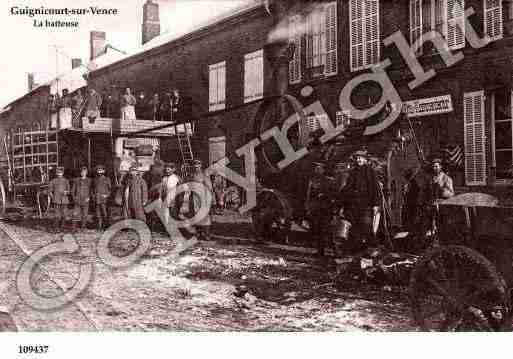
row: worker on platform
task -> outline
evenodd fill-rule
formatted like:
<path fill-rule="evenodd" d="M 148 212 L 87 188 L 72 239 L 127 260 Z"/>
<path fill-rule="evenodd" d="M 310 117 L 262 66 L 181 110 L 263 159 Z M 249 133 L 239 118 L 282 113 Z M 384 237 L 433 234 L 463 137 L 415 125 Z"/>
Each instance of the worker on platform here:
<path fill-rule="evenodd" d="M 153 95 L 153 98 L 149 101 L 149 105 L 151 109 L 152 116 L 151 120 L 154 121 L 160 121 L 161 119 L 161 104 L 158 92 Z"/>
<path fill-rule="evenodd" d="M 61 229 L 62 231 L 66 217 L 66 213 L 67 207 L 69 203 L 70 185 L 69 181 L 64 177 L 64 167 L 60 166 L 56 168 L 56 178 L 50 181 L 48 190 L 52 203 L 55 207 L 57 216 L 56 217 L 56 223 L 55 230 Z"/>
<path fill-rule="evenodd" d="M 135 165 L 132 165 L 129 172 L 129 176 L 126 181 L 124 192 L 124 214 L 125 218 L 137 219 L 146 222 L 146 217 L 144 207 L 148 201 L 148 189 L 146 183 L 140 174 L 139 168 Z"/>
<path fill-rule="evenodd" d="M 97 223 L 97 229 L 100 231 L 109 226 L 110 219 L 108 214 L 107 207 L 108 201 L 111 195 L 112 187 L 112 183 L 110 178 L 105 175 L 105 167 L 102 165 L 98 165 L 96 168 L 96 176 L 94 180 L 93 191 L 94 198 Z"/>
<path fill-rule="evenodd" d="M 339 195 L 339 199 L 342 206 L 341 213 L 352 223 L 351 227 L 353 242 L 356 246 L 365 246 L 376 245 L 376 229 L 375 222 L 378 217 L 381 200 L 380 189 L 376 173 L 369 163 L 368 154 L 366 150 L 357 150 L 353 156 L 356 166 L 350 171 L 346 184 Z"/>
<path fill-rule="evenodd" d="M 80 177 L 76 178 L 73 182 L 72 191 L 72 196 L 74 203 L 75 207 L 75 211 L 78 215 L 81 223 L 81 228 L 82 230 L 86 229 L 91 195 L 91 179 L 87 177 L 88 171 L 87 167 L 83 166 L 80 171 Z M 73 228 L 76 229 L 76 224 Z"/>
<path fill-rule="evenodd" d="M 87 99 L 86 108 L 86 116 L 88 119 L 90 123 L 94 123 L 94 121 L 98 118 L 100 118 L 100 111 L 102 104 L 102 98 L 100 94 L 93 88 L 90 88 L 89 91 Z"/>
<path fill-rule="evenodd" d="M 79 89 L 76 93 L 72 100 L 72 117 L 73 115 L 72 126 L 80 129 L 81 125 L 81 116 L 82 108 L 84 104 L 84 99 L 82 95 L 82 91 Z"/>
<path fill-rule="evenodd" d="M 199 160 L 193 160 L 194 171 L 191 177 L 191 182 L 195 182 L 201 184 L 201 190 L 199 193 L 195 191 L 191 191 L 191 196 L 189 202 L 189 213 L 192 219 L 204 206 L 209 206 L 207 214 L 196 223 L 195 228 L 198 239 L 210 240 L 211 224 L 212 224 L 210 212 L 212 203 L 208 203 L 207 198 L 213 199 L 213 188 L 212 183 L 208 175 L 205 174 L 202 169 L 202 162 Z"/>
<path fill-rule="evenodd" d="M 59 129 L 66 129 L 72 127 L 72 99 L 67 89 L 62 89 L 62 97 L 59 103 Z"/>
<path fill-rule="evenodd" d="M 311 234 L 317 247 L 318 255 L 325 256 L 325 249 L 327 245 L 327 238 L 329 234 L 329 225 L 331 218 L 331 189 L 333 185 L 333 179 L 326 175 L 326 165 L 321 162 L 313 162 L 313 174 L 308 183 L 307 188 L 305 209 L 310 227 Z"/>
<path fill-rule="evenodd" d="M 128 86 L 125 90 L 125 94 L 121 97 L 121 119 L 122 121 L 127 120 L 136 120 L 135 106 L 137 102 L 136 98 L 132 95 L 131 90 Z"/>

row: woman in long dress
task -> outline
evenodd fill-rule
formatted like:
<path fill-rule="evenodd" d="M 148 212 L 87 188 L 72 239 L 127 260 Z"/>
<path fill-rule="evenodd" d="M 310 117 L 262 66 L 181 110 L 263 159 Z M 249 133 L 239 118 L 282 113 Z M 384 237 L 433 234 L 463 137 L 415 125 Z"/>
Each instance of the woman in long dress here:
<path fill-rule="evenodd" d="M 126 88 L 125 93 L 122 97 L 121 100 L 121 119 L 124 120 L 135 120 L 136 118 L 135 110 L 135 106 L 137 102 L 135 97 L 131 94 L 131 92 L 130 88 Z"/>

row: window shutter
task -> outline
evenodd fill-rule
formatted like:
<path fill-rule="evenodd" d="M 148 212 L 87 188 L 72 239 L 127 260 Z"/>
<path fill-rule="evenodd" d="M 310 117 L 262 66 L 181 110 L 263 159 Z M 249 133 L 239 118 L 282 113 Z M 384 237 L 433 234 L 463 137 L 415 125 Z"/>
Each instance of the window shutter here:
<path fill-rule="evenodd" d="M 485 34 L 489 36 L 491 40 L 496 40 L 502 38 L 503 34 L 502 1 L 500 0 L 484 0 L 484 28 Z"/>
<path fill-rule="evenodd" d="M 363 45 L 364 47 L 363 30 L 363 1 L 359 0 L 350 0 L 350 7 L 349 11 L 350 17 L 350 58 L 351 70 L 354 71 L 363 68 L 364 64 Z"/>
<path fill-rule="evenodd" d="M 465 153 L 465 179 L 467 185 L 486 185 L 486 167 L 485 134 L 484 105 L 484 91 L 476 91 L 478 92 L 464 93 L 464 131 Z"/>
<path fill-rule="evenodd" d="M 447 0 L 447 42 L 450 49 L 457 49 L 465 47 L 465 27 L 464 0 Z"/>
<path fill-rule="evenodd" d="M 263 97 L 263 50 L 259 50 L 252 53 L 245 55 L 244 76 L 244 103 L 249 102 L 257 99 Z"/>
<path fill-rule="evenodd" d="M 289 83 L 297 83 L 301 81 L 301 44 L 302 24 L 301 15 L 296 15 L 291 18 L 289 24 L 289 41 L 295 45 L 295 51 L 293 57 L 289 63 Z"/>
<path fill-rule="evenodd" d="M 410 44 L 413 45 L 416 41 L 422 37 L 423 26 L 422 25 L 422 0 L 410 0 Z"/>
<path fill-rule="evenodd" d="M 365 53 L 365 65 L 371 65 L 377 63 L 379 60 L 379 51 L 380 47 L 379 38 L 379 0 L 365 0 L 364 3 L 364 31 Z"/>
<path fill-rule="evenodd" d="M 225 104 L 226 82 L 226 62 L 222 62 L 219 68 L 217 73 L 218 75 L 218 97 L 217 95 L 218 101 L 218 109 L 223 109 L 225 108 Z"/>
<path fill-rule="evenodd" d="M 325 5 L 325 30 L 326 46 L 325 67 L 324 71 L 325 75 L 332 75 L 337 73 L 337 2 L 333 2 Z"/>
<path fill-rule="evenodd" d="M 209 65 L 209 111 L 214 111 L 216 107 L 217 97 L 217 72 L 215 66 L 216 65 Z"/>

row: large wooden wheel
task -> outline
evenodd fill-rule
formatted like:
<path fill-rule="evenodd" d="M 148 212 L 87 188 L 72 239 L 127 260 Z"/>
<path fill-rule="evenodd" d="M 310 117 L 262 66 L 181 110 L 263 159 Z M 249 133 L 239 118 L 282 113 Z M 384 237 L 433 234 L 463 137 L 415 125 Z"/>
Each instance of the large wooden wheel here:
<path fill-rule="evenodd" d="M 412 274 L 409 291 L 409 296 L 415 322 L 424 331 L 487 331 L 500 329 L 508 315 L 508 309 L 509 305 L 505 282 L 497 272 L 493 264 L 479 253 L 467 247 L 461 246 L 443 246 L 430 251 L 419 260 Z"/>
<path fill-rule="evenodd" d="M 291 225 L 292 210 L 285 196 L 278 191 L 274 190 L 265 190 L 257 196 L 257 205 L 252 211 L 252 222 L 254 233 L 258 240 L 263 241 L 287 242 L 288 236 L 290 231 Z"/>

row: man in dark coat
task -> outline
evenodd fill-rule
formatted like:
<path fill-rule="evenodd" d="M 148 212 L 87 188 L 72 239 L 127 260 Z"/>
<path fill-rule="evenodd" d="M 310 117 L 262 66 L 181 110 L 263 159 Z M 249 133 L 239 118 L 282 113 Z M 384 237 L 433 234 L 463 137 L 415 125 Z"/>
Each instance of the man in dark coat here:
<path fill-rule="evenodd" d="M 374 219 L 378 215 L 380 203 L 380 190 L 375 171 L 368 163 L 368 155 L 366 151 L 361 150 L 355 152 L 354 156 L 356 164 L 354 168 L 351 170 L 345 186 L 340 195 L 340 201 L 344 209 L 344 213 L 352 224 L 352 231 L 356 237 L 352 238 L 361 239 L 369 244 L 375 241 L 375 234 L 373 228 Z"/>
<path fill-rule="evenodd" d="M 90 88 L 87 100 L 86 107 L 86 116 L 89 120 L 90 123 L 93 123 L 95 119 L 100 117 L 100 111 L 102 104 L 102 98 L 100 94 L 93 88 Z"/>
<path fill-rule="evenodd" d="M 109 218 L 107 210 L 107 204 L 111 194 L 112 187 L 111 180 L 105 174 L 105 169 L 103 165 L 99 165 L 96 169 L 97 175 L 94 180 L 94 187 L 93 191 L 95 203 L 96 216 L 97 220 L 97 226 L 99 231 L 103 230 L 103 225 L 109 226 Z"/>
<path fill-rule="evenodd" d="M 73 181 L 72 195 L 74 202 L 75 206 L 75 210 L 78 214 L 81 222 L 81 229 L 85 229 L 87 224 L 87 219 L 89 211 L 91 182 L 91 179 L 87 177 L 88 171 L 86 166 L 81 168 L 80 176 Z"/>
<path fill-rule="evenodd" d="M 62 229 L 66 216 L 66 209 L 69 203 L 70 185 L 68 180 L 63 177 L 64 173 L 64 167 L 57 167 L 56 172 L 57 177 L 52 180 L 49 184 L 49 193 L 51 200 L 55 207 L 57 214 L 57 218 L 56 229 Z"/>
<path fill-rule="evenodd" d="M 402 223 L 405 228 L 409 231 L 415 230 L 418 221 L 418 217 L 419 211 L 421 190 L 417 178 L 417 171 L 411 169 L 407 169 L 404 173 L 404 177 L 407 181 L 407 182 L 404 194 L 404 202 L 401 215 L 402 215 Z"/>
<path fill-rule="evenodd" d="M 143 178 L 139 175 L 139 169 L 135 166 L 130 167 L 130 175 L 126 182 L 124 200 L 124 210 L 125 218 L 139 219 L 146 222 L 146 216 L 144 211 L 144 207 L 148 201 L 148 192 L 147 185 Z"/>
<path fill-rule="evenodd" d="M 312 236 L 316 242 L 319 255 L 324 256 L 327 239 L 330 220 L 331 220 L 331 189 L 333 185 L 333 179 L 326 176 L 325 173 L 325 164 L 320 162 L 314 162 L 314 173 L 308 183 L 306 199 L 306 210 Z"/>

